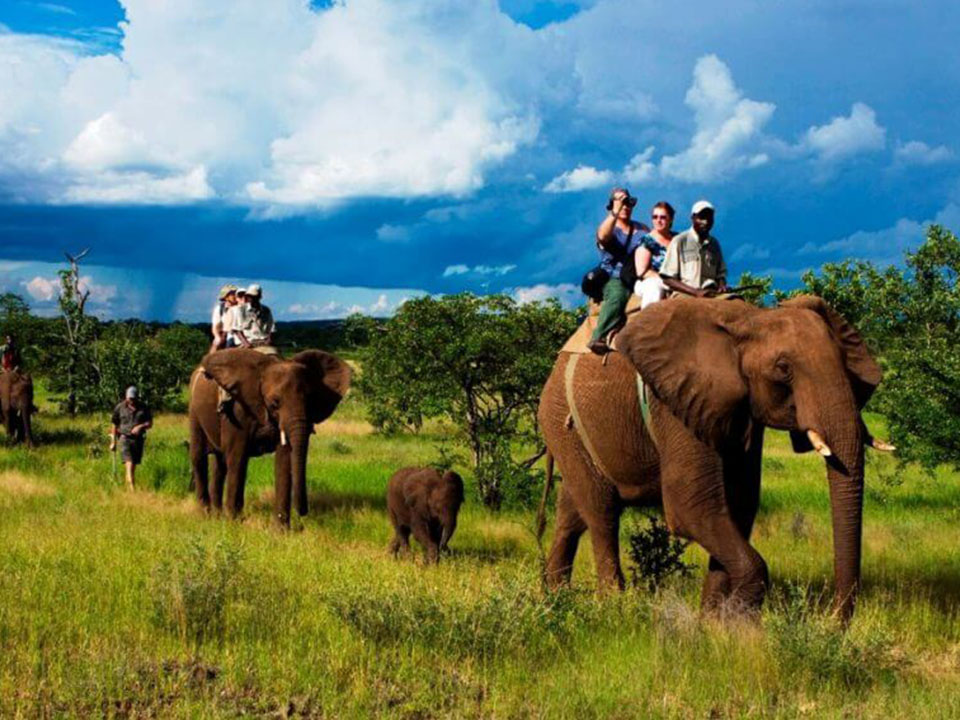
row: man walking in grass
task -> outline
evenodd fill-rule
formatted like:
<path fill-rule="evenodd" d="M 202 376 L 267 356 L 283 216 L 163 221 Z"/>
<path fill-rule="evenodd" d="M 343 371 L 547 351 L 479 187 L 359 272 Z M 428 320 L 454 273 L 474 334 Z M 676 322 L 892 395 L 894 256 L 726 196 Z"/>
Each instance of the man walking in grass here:
<path fill-rule="evenodd" d="M 152 415 L 149 408 L 139 399 L 138 391 L 135 386 L 129 386 L 126 391 L 124 400 L 116 406 L 113 413 L 110 451 L 115 452 L 119 441 L 120 454 L 126 470 L 126 480 L 129 491 L 135 490 L 135 468 L 142 460 L 146 431 L 152 427 Z"/>

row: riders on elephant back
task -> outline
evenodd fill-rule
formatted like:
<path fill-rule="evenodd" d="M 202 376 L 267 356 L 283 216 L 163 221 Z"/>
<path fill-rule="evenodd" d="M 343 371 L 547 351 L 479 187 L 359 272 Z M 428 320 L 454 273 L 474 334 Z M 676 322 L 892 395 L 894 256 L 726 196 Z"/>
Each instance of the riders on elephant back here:
<path fill-rule="evenodd" d="M 654 205 L 651 214 L 653 230 L 631 217 L 638 200 L 625 188 L 613 188 L 607 204 L 608 215 L 598 226 L 596 240 L 601 262 L 583 277 L 582 290 L 594 302 L 586 326 L 593 328 L 585 348 L 601 356 L 615 348 L 615 337 L 625 324 L 627 314 L 642 309 L 671 295 L 681 294 L 696 297 L 707 297 L 727 292 L 727 271 L 720 244 L 711 234 L 715 216 L 714 206 L 707 200 L 696 201 L 691 210 L 691 228 L 676 235 L 672 230 L 675 209 L 664 200 Z M 563 348 L 568 351 L 581 344 L 582 330 Z"/>

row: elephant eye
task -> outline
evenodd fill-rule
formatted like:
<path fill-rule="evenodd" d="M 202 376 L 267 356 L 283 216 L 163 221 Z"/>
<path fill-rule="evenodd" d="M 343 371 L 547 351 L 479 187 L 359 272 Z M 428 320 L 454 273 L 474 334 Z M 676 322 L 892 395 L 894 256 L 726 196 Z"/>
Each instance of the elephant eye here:
<path fill-rule="evenodd" d="M 789 362 L 784 357 L 779 357 L 775 363 L 775 374 L 780 382 L 789 382 L 792 377 L 792 369 Z"/>
<path fill-rule="evenodd" d="M 271 410 L 276 410 L 280 407 L 280 402 L 278 398 L 272 398 L 268 401 L 268 405 Z"/>

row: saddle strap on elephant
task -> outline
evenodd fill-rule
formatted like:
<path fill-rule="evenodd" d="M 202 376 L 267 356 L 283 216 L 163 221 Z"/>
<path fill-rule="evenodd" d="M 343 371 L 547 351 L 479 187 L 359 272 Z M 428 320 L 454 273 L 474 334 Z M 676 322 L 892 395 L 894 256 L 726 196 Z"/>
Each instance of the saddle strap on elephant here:
<path fill-rule="evenodd" d="M 564 388 L 571 419 L 576 430 L 595 467 L 606 477 L 613 477 L 601 460 L 595 446 L 589 436 L 579 414 L 574 391 L 574 380 L 577 367 L 581 355 L 577 353 L 571 353 L 564 374 Z M 636 373 L 636 379 L 639 405 L 642 420 L 653 442 L 655 447 L 659 448 L 650 417 L 649 397 L 647 387 L 639 373 Z"/>

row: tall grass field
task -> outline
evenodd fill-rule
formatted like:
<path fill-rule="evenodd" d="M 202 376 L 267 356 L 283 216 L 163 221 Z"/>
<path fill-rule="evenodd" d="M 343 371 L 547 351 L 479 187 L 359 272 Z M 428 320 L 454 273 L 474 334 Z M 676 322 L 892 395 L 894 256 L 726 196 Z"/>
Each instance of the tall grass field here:
<path fill-rule="evenodd" d="M 107 450 L 108 414 L 70 419 L 59 415 L 40 389 L 36 450 L 0 446 L 0 717 L 349 718 L 960 718 L 960 475 L 944 470 L 930 476 L 915 468 L 898 469 L 895 458 L 868 454 L 862 598 L 849 631 L 840 633 L 828 615 L 833 570 L 828 495 L 823 463 L 814 455 L 795 456 L 781 433 L 766 435 L 762 503 L 753 540 L 771 570 L 772 589 L 758 623 L 711 621 L 697 613 L 704 552 L 692 545 L 683 559 L 697 567 L 690 578 L 674 577 L 652 593 L 644 586 L 611 596 L 597 596 L 589 536 L 581 544 L 571 590 L 547 594 L 541 584 L 542 552 L 533 535 L 534 511 L 517 505 L 495 514 L 479 505 L 466 468 L 467 497 L 449 555 L 437 566 L 424 566 L 419 551 L 398 560 L 389 556 L 384 494 L 388 475 L 402 466 L 434 462 L 452 429 L 433 425 L 417 436 L 384 437 L 372 433 L 358 400 L 351 396 L 311 440 L 309 471 L 310 514 L 284 533 L 271 526 L 272 460 L 268 455 L 251 463 L 245 514 L 239 522 L 202 515 L 190 493 L 185 415 L 161 415 L 149 436 L 137 492 L 127 492 Z M 633 511 L 624 517 L 624 540 L 646 521 Z M 871 428 L 882 434 L 882 418 L 869 417 Z"/>

